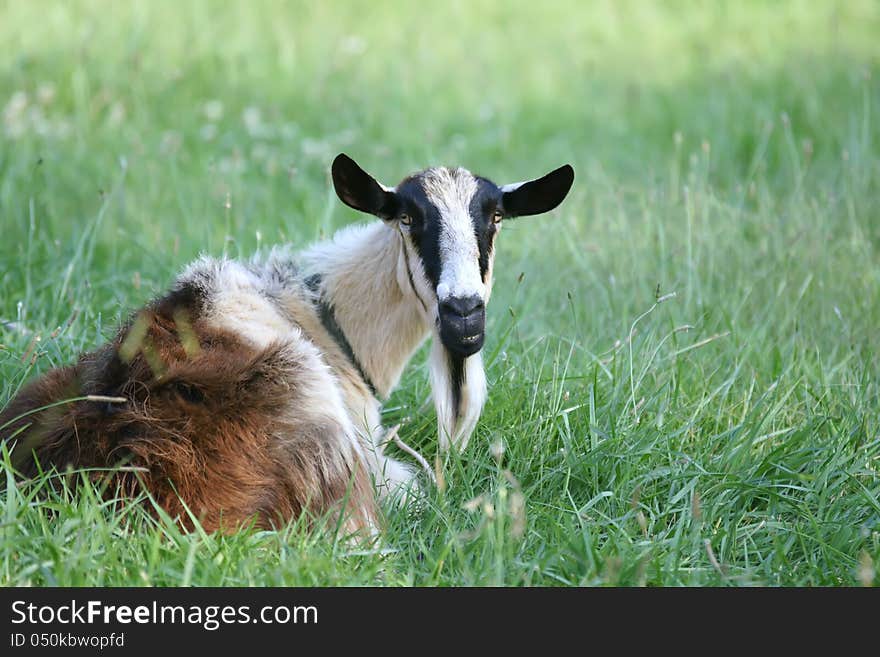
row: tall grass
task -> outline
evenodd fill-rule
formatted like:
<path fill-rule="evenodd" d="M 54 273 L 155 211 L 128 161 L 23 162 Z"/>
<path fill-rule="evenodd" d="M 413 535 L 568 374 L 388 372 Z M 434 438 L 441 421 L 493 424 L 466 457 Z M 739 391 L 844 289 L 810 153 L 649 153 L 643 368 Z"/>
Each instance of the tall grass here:
<path fill-rule="evenodd" d="M 101 343 L 120 319 L 166 286 L 183 264 L 200 252 L 238 256 L 281 240 L 303 245 L 359 218 L 336 202 L 327 175 L 330 158 L 344 149 L 390 184 L 412 169 L 439 163 L 460 164 L 503 183 L 529 177 L 571 161 L 578 175 L 571 197 L 549 217 L 510 221 L 501 237 L 486 348 L 491 399 L 468 451 L 444 464 L 443 481 L 418 512 L 389 511 L 381 545 L 361 551 L 297 523 L 276 532 L 245 531 L 229 536 L 184 533 L 135 504 L 120 510 L 87 486 L 77 492 L 14 484 L 6 464 L 0 548 L 3 584 L 723 585 L 848 585 L 876 583 L 880 552 L 880 402 L 878 398 L 880 299 L 880 83 L 880 8 L 873 2 L 603 3 L 450 3 L 430 9 L 395 3 L 115 3 L 96 1 L 0 4 L 0 320 L 0 403 L 28 379 Z M 418 355 L 386 407 L 387 425 L 402 422 L 401 436 L 426 454 L 436 450 L 435 421 L 423 403 L 428 393 L 424 353 Z"/>

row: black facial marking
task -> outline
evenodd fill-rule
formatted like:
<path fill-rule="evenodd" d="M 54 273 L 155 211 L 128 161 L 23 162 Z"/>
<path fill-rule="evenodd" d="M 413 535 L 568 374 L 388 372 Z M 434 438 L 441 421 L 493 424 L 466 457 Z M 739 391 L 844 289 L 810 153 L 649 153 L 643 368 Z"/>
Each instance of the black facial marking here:
<path fill-rule="evenodd" d="M 396 188 L 396 194 L 399 213 L 406 213 L 411 219 L 409 232 L 417 254 L 421 260 L 426 276 L 435 289 L 440 280 L 442 264 L 440 257 L 440 236 L 441 218 L 438 210 L 429 200 L 422 186 L 420 175 L 417 174 L 402 181 Z M 496 209 L 500 208 L 502 193 L 499 187 L 487 179 L 477 176 L 477 191 L 471 201 L 469 210 L 479 251 L 479 264 L 482 281 L 486 281 L 497 227 L 493 220 L 493 215 Z"/>
<path fill-rule="evenodd" d="M 481 278 L 485 284 L 487 275 L 489 262 L 494 243 L 494 238 L 497 231 L 497 227 L 493 219 L 494 211 L 499 208 L 501 199 L 501 190 L 493 183 L 487 179 L 481 177 L 477 177 L 478 188 L 471 201 L 469 210 L 479 251 L 479 262 Z"/>
<path fill-rule="evenodd" d="M 417 175 L 404 180 L 397 188 L 397 199 L 399 206 L 399 212 L 408 214 L 411 218 L 410 235 L 417 254 L 421 260 L 426 276 L 435 289 L 439 283 L 441 271 L 440 249 L 439 245 L 441 220 L 438 209 L 428 199 Z"/>

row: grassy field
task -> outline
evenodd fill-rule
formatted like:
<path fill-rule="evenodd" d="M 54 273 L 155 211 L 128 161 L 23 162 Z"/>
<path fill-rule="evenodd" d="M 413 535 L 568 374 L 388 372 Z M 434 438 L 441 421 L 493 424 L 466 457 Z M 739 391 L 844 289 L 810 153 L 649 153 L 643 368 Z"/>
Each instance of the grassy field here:
<path fill-rule="evenodd" d="M 154 2 L 1 2 L 0 10 L 0 319 L 11 321 L 0 328 L 0 405 L 28 379 L 101 343 L 130 311 L 164 289 L 183 265 L 201 252 L 247 256 L 260 246 L 286 241 L 301 245 L 361 219 L 335 199 L 327 173 L 332 156 L 344 150 L 388 183 L 429 164 L 460 164 L 502 183 L 532 177 L 570 161 L 578 176 L 567 202 L 551 215 L 511 222 L 501 237 L 486 345 L 491 398 L 468 452 L 447 465 L 443 490 L 432 490 L 420 514 L 390 511 L 382 547 L 362 552 L 294 524 L 279 532 L 183 533 L 134 506 L 115 514 L 90 490 L 42 497 L 40 487 L 7 486 L 0 494 L 0 585 L 868 585 L 880 582 L 880 5 L 873 1 L 729 2 L 452 2 L 427 10 L 410 3 Z M 429 455 L 437 442 L 422 350 L 386 406 L 387 423 L 405 421 L 401 436 Z"/>

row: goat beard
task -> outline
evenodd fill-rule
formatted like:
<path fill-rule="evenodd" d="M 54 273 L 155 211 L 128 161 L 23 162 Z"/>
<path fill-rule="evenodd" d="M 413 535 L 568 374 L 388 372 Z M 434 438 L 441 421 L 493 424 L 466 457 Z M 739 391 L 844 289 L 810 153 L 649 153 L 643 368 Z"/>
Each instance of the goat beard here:
<path fill-rule="evenodd" d="M 438 422 L 439 443 L 441 451 L 448 451 L 451 445 L 461 451 L 465 449 L 481 414 L 487 395 L 487 387 L 481 352 L 465 357 L 454 354 L 445 347 L 436 333 L 433 337 L 429 365 L 431 386 Z"/>

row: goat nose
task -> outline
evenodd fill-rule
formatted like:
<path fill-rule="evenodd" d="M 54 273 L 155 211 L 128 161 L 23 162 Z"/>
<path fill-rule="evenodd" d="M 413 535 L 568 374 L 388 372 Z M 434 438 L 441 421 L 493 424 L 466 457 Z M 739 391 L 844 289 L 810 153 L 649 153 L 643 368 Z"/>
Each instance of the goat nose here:
<path fill-rule="evenodd" d="M 442 301 L 440 305 L 441 310 L 447 313 L 456 315 L 460 317 L 468 317 L 475 313 L 484 309 L 484 302 L 479 296 L 474 295 L 467 297 L 450 297 Z"/>

